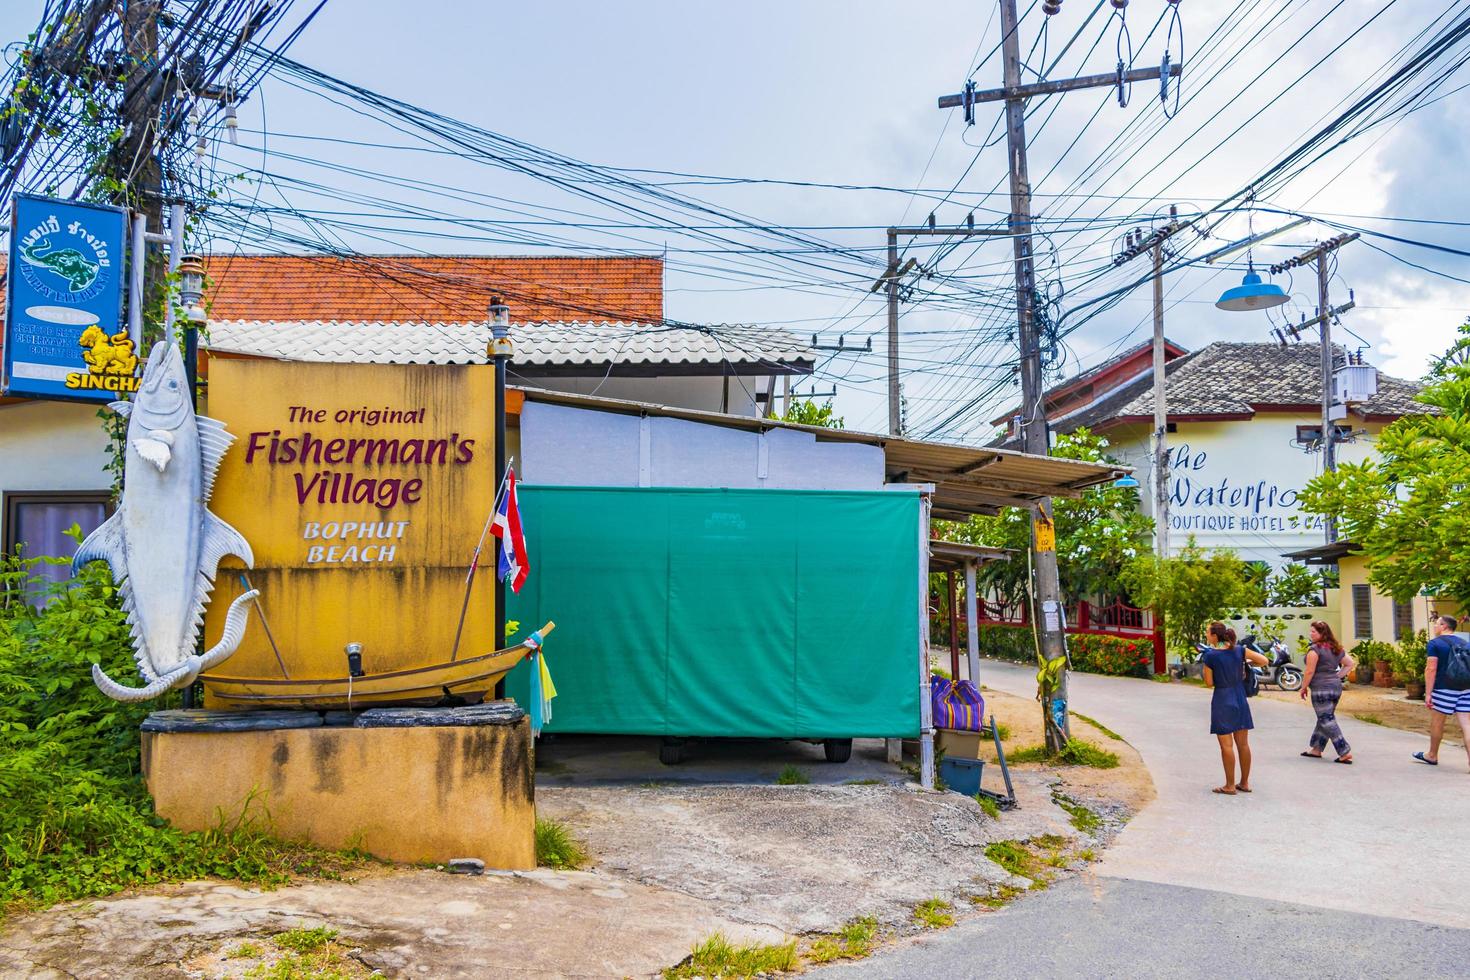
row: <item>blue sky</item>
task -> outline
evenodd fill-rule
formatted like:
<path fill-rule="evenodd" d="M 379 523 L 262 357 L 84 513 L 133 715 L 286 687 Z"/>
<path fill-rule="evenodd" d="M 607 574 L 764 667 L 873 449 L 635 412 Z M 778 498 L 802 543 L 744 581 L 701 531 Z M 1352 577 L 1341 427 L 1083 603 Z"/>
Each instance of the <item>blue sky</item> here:
<path fill-rule="evenodd" d="M 290 52 L 300 62 L 415 104 L 592 163 L 704 174 L 960 191 L 937 210 L 939 222 L 961 223 L 971 207 L 1005 209 L 1005 196 L 982 197 L 1004 178 L 1004 144 L 977 150 L 1000 110 L 984 107 L 973 130 L 934 105 L 937 96 L 957 91 L 973 69 L 981 87 L 999 83 L 998 28 L 990 3 L 799 2 L 474 4 L 331 0 Z M 1180 3 L 1186 43 L 1183 111 L 1165 124 L 1153 86 L 1137 85 L 1126 110 L 1106 91 L 1075 93 L 1032 108 L 1031 173 L 1042 220 L 1107 213 L 1147 221 L 1152 210 L 1172 202 L 1208 207 L 1236 190 L 1294 143 L 1446 5 L 1405 0 L 1351 39 L 1383 2 L 1309 0 L 1283 7 L 1258 0 L 1252 4 Z M 1470 246 L 1462 227 L 1372 221 L 1381 217 L 1464 220 L 1465 95 L 1457 93 L 1342 147 L 1271 197 L 1271 202 L 1457 248 Z M 439 154 L 323 143 L 320 138 L 410 144 L 410 138 L 272 78 L 241 108 L 241 147 L 218 146 L 221 173 L 255 168 L 361 190 L 373 184 L 281 156 L 288 153 L 515 199 L 531 210 L 574 206 L 555 188 Z M 670 252 L 666 315 L 694 322 L 751 322 L 860 338 L 882 327 L 881 303 L 866 292 L 881 255 L 872 250 L 815 286 L 809 269 L 782 258 L 775 278 L 744 276 L 732 256 L 688 251 L 708 246 L 674 234 L 645 229 L 633 249 Z M 1345 248 L 1333 287 L 1337 303 L 1353 288 L 1359 308 L 1344 319 L 1380 368 L 1416 377 L 1470 308 L 1470 286 L 1414 268 L 1392 256 L 1470 278 L 1461 258 L 1381 241 Z M 981 304 L 936 310 L 917 304 L 904 308 L 905 389 L 912 426 L 931 425 L 1002 378 L 1015 351 L 1005 342 L 1003 317 Z M 934 201 L 899 193 L 738 184 L 679 188 L 720 206 L 782 226 L 823 226 L 815 235 L 853 248 L 878 249 L 887 224 L 923 221 Z M 1268 340 L 1265 316 L 1218 313 L 1210 304 L 1240 268 L 1178 272 L 1168 282 L 1167 334 L 1190 347 L 1215 339 Z M 1060 280 L 1062 310 L 1128 278 L 1128 269 L 1089 286 L 1081 271 L 1106 259 L 1123 226 L 1073 233 L 1056 231 L 1038 245 L 1043 280 Z M 1147 286 L 1068 336 L 1059 373 L 1073 373 L 1149 336 Z M 881 333 L 870 357 L 833 359 L 809 387 L 838 390 L 838 409 L 853 427 L 883 427 Z M 954 252 L 935 267 L 940 280 L 1003 287 L 1008 245 L 996 242 Z M 1022 47 L 1037 65 L 1054 56 L 1094 9 L 1093 0 L 1068 0 L 1041 40 L 1039 8 L 1021 24 Z M 1116 22 L 1099 13 L 1053 75 L 1112 71 L 1120 42 Z M 362 251 L 531 251 L 488 242 L 417 238 L 400 228 L 386 239 L 343 235 Z M 1137 66 L 1159 63 L 1164 29 L 1147 40 L 1164 0 L 1133 0 L 1127 22 Z M 324 206 L 300 190 L 246 181 L 230 185 L 238 199 L 290 206 Z M 978 437 L 1015 391 L 1002 385 L 946 435 Z M 39 13 L 39 0 L 12 0 L 0 14 L 0 37 L 23 38 Z M 1256 252 L 1268 264 L 1334 230 L 1313 225 Z M 1309 317 L 1315 300 L 1311 277 L 1300 271 L 1286 284 Z M 1239 212 L 1214 231 L 1220 243 L 1245 234 L 1251 219 Z M 594 233 L 570 232 L 588 246 L 631 247 Z M 1298 87 L 1286 84 L 1326 55 L 1326 60 Z M 1256 231 L 1282 223 L 1276 215 L 1256 214 Z M 1120 200 L 1054 194 L 1132 194 Z"/>

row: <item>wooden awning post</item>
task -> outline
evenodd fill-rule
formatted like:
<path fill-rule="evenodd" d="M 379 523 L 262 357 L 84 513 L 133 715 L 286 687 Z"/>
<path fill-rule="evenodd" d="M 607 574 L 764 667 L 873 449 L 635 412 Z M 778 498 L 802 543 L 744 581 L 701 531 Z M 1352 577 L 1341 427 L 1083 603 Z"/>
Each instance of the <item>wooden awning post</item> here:
<path fill-rule="evenodd" d="M 979 689 L 978 624 L 976 575 L 976 562 L 969 558 L 965 562 L 965 586 L 966 590 L 965 613 L 967 632 L 967 661 L 970 681 Z"/>
<path fill-rule="evenodd" d="M 949 592 L 949 634 L 951 679 L 960 680 L 959 663 L 959 645 L 958 592 L 955 569 L 950 569 L 947 573 L 947 577 Z"/>

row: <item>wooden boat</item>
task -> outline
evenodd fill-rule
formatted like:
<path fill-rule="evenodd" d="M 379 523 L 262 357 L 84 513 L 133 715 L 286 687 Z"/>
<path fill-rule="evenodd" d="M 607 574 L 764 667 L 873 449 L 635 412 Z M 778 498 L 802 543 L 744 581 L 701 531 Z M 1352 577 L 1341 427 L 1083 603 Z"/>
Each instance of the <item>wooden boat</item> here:
<path fill-rule="evenodd" d="M 355 709 L 391 705 L 475 704 L 493 693 L 497 684 L 521 661 L 531 656 L 538 647 L 530 638 L 517 645 L 478 656 L 414 668 L 333 678 L 260 678 L 205 674 L 200 677 L 209 696 L 235 708 Z M 549 621 L 538 633 L 543 638 L 552 631 L 555 624 Z"/>

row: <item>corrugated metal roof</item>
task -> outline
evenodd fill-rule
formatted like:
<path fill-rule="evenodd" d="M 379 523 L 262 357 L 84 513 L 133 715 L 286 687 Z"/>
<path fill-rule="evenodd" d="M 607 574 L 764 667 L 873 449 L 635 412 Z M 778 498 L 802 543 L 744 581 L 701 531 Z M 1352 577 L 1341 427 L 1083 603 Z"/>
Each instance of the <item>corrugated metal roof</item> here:
<path fill-rule="evenodd" d="M 895 483 L 933 483 L 933 514 L 937 518 L 962 520 L 972 514 L 992 514 L 1008 506 L 1028 507 L 1043 497 L 1077 497 L 1087 488 L 1108 483 L 1133 470 L 1128 467 L 1040 456 L 994 448 L 929 442 L 879 434 L 794 424 L 767 418 L 738 416 L 631 401 L 523 387 L 516 388 L 530 400 L 592 409 L 673 418 L 752 431 L 786 428 L 812 433 L 820 440 L 863 443 L 884 449 L 886 479 Z"/>
<path fill-rule="evenodd" d="M 716 365 L 726 363 L 803 372 L 813 367 L 815 354 L 811 347 L 787 331 L 750 325 L 699 326 L 639 323 L 571 321 L 567 322 L 515 322 L 511 327 L 517 364 L 554 366 L 624 364 Z M 337 363 L 479 363 L 485 360 L 490 327 L 484 323 L 422 323 L 383 321 L 261 321 L 219 320 L 210 322 L 208 348 L 215 352 L 286 360 Z"/>

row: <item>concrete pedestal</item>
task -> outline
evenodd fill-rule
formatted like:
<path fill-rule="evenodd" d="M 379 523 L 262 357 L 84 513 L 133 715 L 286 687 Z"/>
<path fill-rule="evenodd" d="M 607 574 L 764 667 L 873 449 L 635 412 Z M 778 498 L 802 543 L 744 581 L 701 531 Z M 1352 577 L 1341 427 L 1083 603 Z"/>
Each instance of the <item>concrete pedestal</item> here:
<path fill-rule="evenodd" d="M 480 858 L 489 869 L 535 868 L 533 760 L 529 724 L 522 710 L 509 701 L 463 708 L 431 709 L 373 709 L 351 717 L 314 712 L 156 712 L 142 724 L 142 769 L 158 813 L 177 828 L 200 831 L 234 824 L 243 814 L 282 839 L 303 839 L 327 848 L 359 847 L 388 860 L 443 863 L 451 858 Z"/>

